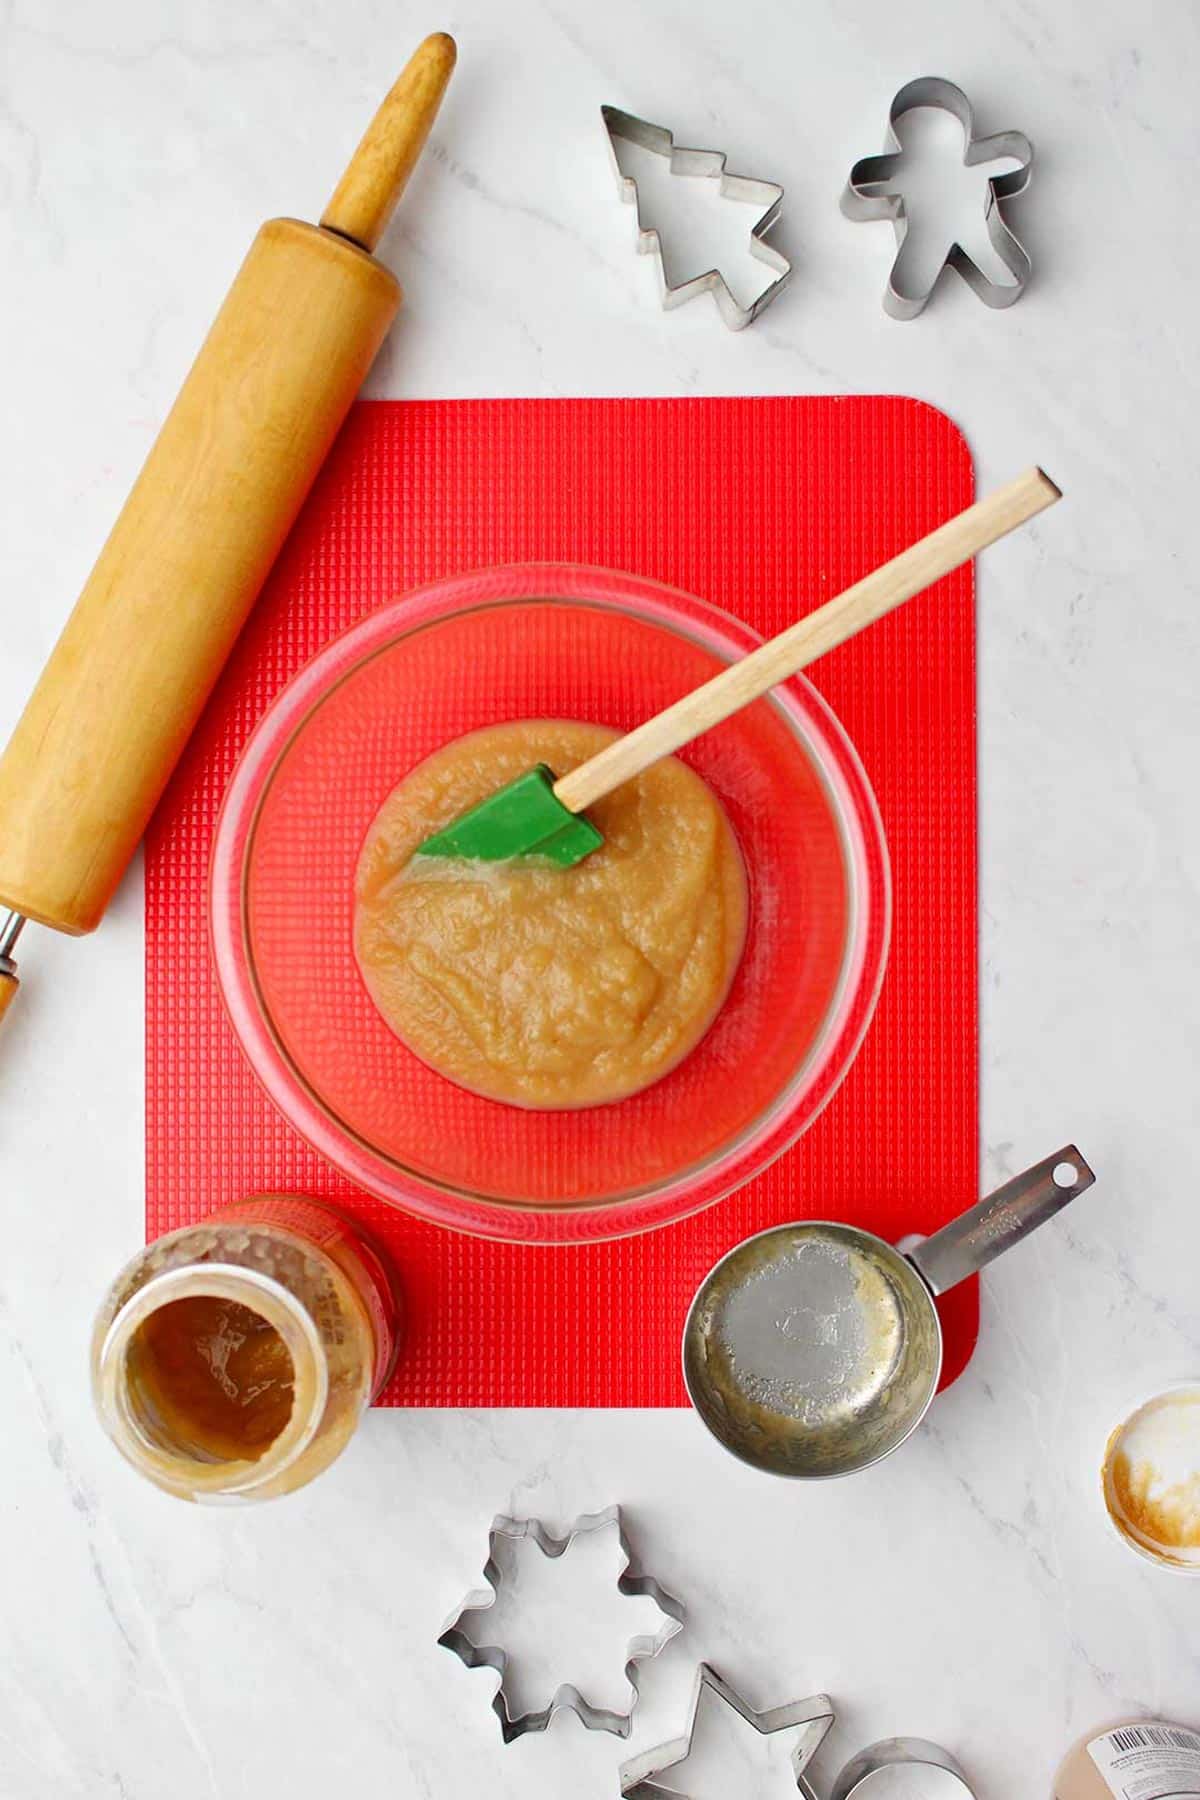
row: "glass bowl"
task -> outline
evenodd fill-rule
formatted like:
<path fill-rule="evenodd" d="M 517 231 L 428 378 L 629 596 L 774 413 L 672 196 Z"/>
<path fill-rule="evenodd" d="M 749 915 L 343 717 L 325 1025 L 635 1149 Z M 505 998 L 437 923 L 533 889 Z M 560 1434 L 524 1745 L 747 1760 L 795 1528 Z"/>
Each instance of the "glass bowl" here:
<path fill-rule="evenodd" d="M 573 565 L 535 564 L 481 571 L 432 584 L 380 609 L 329 645 L 290 683 L 257 726 L 233 775 L 217 825 L 211 871 L 211 925 L 216 969 L 230 1019 L 257 1076 L 284 1117 L 333 1165 L 370 1193 L 441 1225 L 503 1239 L 562 1243 L 625 1235 L 687 1216 L 758 1174 L 811 1124 L 846 1073 L 871 1018 L 885 968 L 890 925 L 889 863 L 876 803 L 854 748 L 830 710 L 804 678 L 795 678 L 688 746 L 683 754 L 719 795 L 738 838 L 749 878 L 750 914 L 745 950 L 726 1003 L 698 1048 L 652 1088 L 612 1105 L 567 1112 L 519 1110 L 460 1089 L 422 1063 L 390 1030 L 370 999 L 353 953 L 354 878 L 361 846 L 379 806 L 400 779 L 434 749 L 480 726 L 516 718 L 563 717 L 631 728 L 757 645 L 756 633 L 708 604 L 649 580 Z"/>

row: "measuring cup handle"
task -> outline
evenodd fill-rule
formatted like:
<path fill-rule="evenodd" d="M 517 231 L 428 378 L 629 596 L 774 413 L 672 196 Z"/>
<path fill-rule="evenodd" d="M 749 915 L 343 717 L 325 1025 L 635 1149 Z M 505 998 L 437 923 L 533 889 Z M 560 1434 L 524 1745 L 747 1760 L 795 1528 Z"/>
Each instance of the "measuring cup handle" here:
<path fill-rule="evenodd" d="M 1050 1219 L 1095 1182 L 1095 1175 L 1074 1146 L 1070 1144 L 1002 1186 L 970 1210 L 909 1250 L 909 1257 L 934 1295 L 939 1295 L 961 1283 Z"/>

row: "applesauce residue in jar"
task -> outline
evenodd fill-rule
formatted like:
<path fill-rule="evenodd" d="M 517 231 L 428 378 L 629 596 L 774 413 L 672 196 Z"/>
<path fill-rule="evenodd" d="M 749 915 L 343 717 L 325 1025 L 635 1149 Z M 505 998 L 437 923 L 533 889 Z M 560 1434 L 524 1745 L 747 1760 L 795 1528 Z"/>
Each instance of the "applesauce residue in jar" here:
<path fill-rule="evenodd" d="M 213 1295 L 198 1294 L 170 1302 L 147 1317 L 130 1344 L 127 1380 L 139 1391 L 142 1407 L 176 1443 L 203 1457 L 256 1460 L 279 1437 L 293 1412 L 294 1368 L 287 1348 L 275 1327 L 248 1306 Z"/>
<path fill-rule="evenodd" d="M 119 1272 L 103 1298 L 93 1327 L 91 1357 L 93 1391 L 100 1420 L 121 1453 L 142 1476 L 167 1492 L 194 1502 L 260 1501 L 292 1492 L 326 1469 L 347 1445 L 363 1413 L 390 1373 L 398 1342 L 400 1299 L 396 1273 L 354 1219 L 307 1195 L 251 1195 L 149 1243 Z"/>
<path fill-rule="evenodd" d="M 1168 1390 L 1144 1403 L 1112 1433 L 1106 1448 L 1102 1479 L 1107 1510 L 1119 1533 L 1137 1549 L 1168 1567 L 1200 1569 L 1200 1384 L 1188 1384 Z"/>

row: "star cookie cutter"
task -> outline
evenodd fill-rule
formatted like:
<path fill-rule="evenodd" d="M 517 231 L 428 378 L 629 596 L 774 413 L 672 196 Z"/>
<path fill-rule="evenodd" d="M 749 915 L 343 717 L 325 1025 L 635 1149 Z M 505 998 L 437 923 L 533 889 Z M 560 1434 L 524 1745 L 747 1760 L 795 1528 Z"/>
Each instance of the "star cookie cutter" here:
<path fill-rule="evenodd" d="M 438 1643 L 456 1653 L 468 1669 L 486 1667 L 499 1675 L 500 1681 L 492 1702 L 506 1745 L 527 1733 L 545 1730 L 558 1710 L 571 1710 L 588 1730 L 604 1730 L 623 1738 L 629 1735 L 638 1696 L 638 1662 L 656 1656 L 683 1627 L 684 1606 L 651 1577 L 636 1568 L 618 1504 L 601 1511 L 578 1516 L 563 1537 L 554 1537 L 538 1519 L 516 1519 L 497 1514 L 489 1530 L 489 1553 L 483 1572 L 487 1587 L 470 1593 L 439 1635 Z M 499 1540 L 532 1540 L 545 1556 L 556 1559 L 568 1551 L 579 1535 L 615 1528 L 624 1565 L 616 1583 L 620 1594 L 635 1597 L 650 1597 L 667 1620 L 655 1635 L 637 1635 L 628 1642 L 624 1672 L 633 1693 L 627 1710 L 623 1712 L 592 1705 L 573 1683 L 562 1683 L 543 1709 L 513 1715 L 504 1686 L 510 1658 L 499 1645 L 476 1645 L 462 1627 L 468 1614 L 485 1612 L 494 1605 L 503 1577 L 496 1555 Z"/>
<path fill-rule="evenodd" d="M 671 309 L 703 293 L 712 293 L 725 324 L 732 330 L 743 330 L 776 298 L 792 274 L 792 263 L 764 239 L 780 216 L 784 195 L 781 185 L 729 172 L 724 153 L 675 145 L 673 132 L 606 104 L 600 108 L 622 200 L 635 207 L 638 253 L 655 255 L 659 272 L 663 309 Z M 719 179 L 721 196 L 759 206 L 764 210 L 750 229 L 750 253 L 775 271 L 775 278 L 749 305 L 743 306 L 736 298 L 718 267 L 673 285 L 667 275 L 658 229 L 643 224 L 636 179 L 623 173 L 618 159 L 617 143 L 630 143 L 668 160 L 672 175 Z"/>
<path fill-rule="evenodd" d="M 1024 192 L 1031 180 L 1034 148 L 1026 134 L 1012 130 L 981 137 L 975 136 L 973 108 L 967 96 L 956 84 L 942 77 L 920 77 L 901 88 L 891 103 L 884 154 L 861 159 L 853 166 L 840 202 L 843 214 L 854 221 L 892 220 L 898 247 L 883 298 L 884 310 L 895 319 L 910 320 L 923 311 L 945 267 L 953 267 L 977 296 L 990 307 L 1003 308 L 1016 303 L 1024 290 L 1032 270 L 1030 255 L 1003 218 L 1002 203 Z M 957 117 L 964 131 L 963 166 L 973 166 L 1002 158 L 1016 159 L 1018 168 L 990 178 L 984 220 L 993 249 L 1014 278 L 1012 284 L 993 282 L 957 241 L 952 243 L 929 284 L 907 289 L 897 279 L 908 222 L 904 196 L 892 185 L 904 153 L 896 126 L 907 113 L 920 108 L 935 108 Z"/>
<path fill-rule="evenodd" d="M 686 1734 L 627 1761 L 620 1769 L 620 1789 L 624 1800 L 687 1800 L 678 1790 L 660 1785 L 656 1778 L 686 1760 L 691 1751 L 701 1699 L 706 1688 L 763 1736 L 779 1731 L 798 1729 L 802 1733 L 790 1756 L 797 1789 L 804 1800 L 816 1800 L 815 1791 L 807 1781 L 804 1772 L 834 1722 L 834 1706 L 827 1695 L 821 1694 L 762 1712 L 755 1711 L 713 1667 L 701 1662 L 697 1671 Z"/>

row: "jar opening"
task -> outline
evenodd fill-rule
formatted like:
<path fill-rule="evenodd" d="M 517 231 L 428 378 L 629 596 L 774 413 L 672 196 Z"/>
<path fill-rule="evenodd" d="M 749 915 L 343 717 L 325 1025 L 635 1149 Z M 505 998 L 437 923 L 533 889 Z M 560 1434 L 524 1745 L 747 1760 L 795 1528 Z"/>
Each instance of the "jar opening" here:
<path fill-rule="evenodd" d="M 130 1337 L 125 1358 L 126 1402 L 130 1419 L 149 1444 L 169 1455 L 208 1464 L 257 1462 L 275 1445 L 290 1423 L 295 1405 L 295 1370 L 291 1354 L 280 1333 L 265 1316 L 243 1303 L 215 1293 L 195 1293 L 169 1301 L 147 1314 Z"/>

